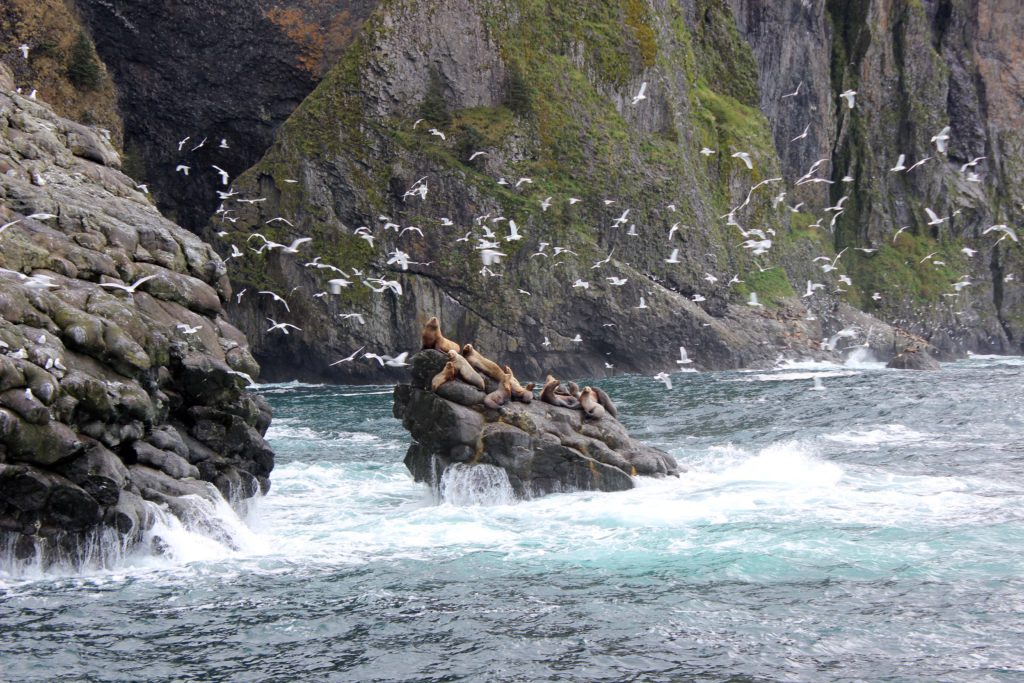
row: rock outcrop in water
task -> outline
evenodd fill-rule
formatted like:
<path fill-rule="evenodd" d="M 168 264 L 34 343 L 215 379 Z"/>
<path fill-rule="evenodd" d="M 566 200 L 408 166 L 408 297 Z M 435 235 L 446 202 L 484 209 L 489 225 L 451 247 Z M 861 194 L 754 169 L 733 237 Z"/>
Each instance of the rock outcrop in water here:
<path fill-rule="evenodd" d="M 632 476 L 675 476 L 681 470 L 671 455 L 633 440 L 618 420 L 608 415 L 598 419 L 587 418 L 581 410 L 554 406 L 536 399 L 530 403 L 510 402 L 497 411 L 483 406 L 484 393 L 458 380 L 444 385 L 435 393 L 430 382 L 444 368 L 448 357 L 429 348 L 411 358 L 411 383 L 395 386 L 394 413 L 414 438 L 404 462 L 417 481 L 426 482 L 436 488 L 443 479 L 445 470 L 454 465 L 487 465 L 503 469 L 516 496 L 526 498 L 554 492 L 581 490 L 620 491 L 634 487 Z"/>
<path fill-rule="evenodd" d="M 127 546 L 140 540 L 158 507 L 187 520 L 197 499 L 246 498 L 267 490 L 274 455 L 263 439 L 271 412 L 262 398 L 243 390 L 259 371 L 242 334 L 225 319 L 221 301 L 231 294 L 223 263 L 213 250 L 195 236 L 163 218 L 130 178 L 119 172 L 119 155 L 100 132 L 56 116 L 48 106 L 7 91 L 0 93 L 0 239 L 0 533 L 22 555 L 38 551 L 45 557 L 73 557 L 85 542 L 109 531 Z"/>

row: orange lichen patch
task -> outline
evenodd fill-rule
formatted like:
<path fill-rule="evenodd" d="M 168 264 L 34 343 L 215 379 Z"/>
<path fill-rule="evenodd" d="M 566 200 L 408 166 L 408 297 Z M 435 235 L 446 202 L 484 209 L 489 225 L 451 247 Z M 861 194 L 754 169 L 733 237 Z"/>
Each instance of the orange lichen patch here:
<path fill-rule="evenodd" d="M 300 66 L 314 76 L 319 77 L 331 66 L 344 49 L 351 41 L 355 28 L 355 22 L 347 9 L 331 15 L 325 20 L 320 20 L 324 9 L 322 0 L 311 3 L 307 9 L 296 7 L 272 7 L 264 13 L 267 19 L 279 27 L 285 35 L 299 46 L 301 53 L 298 61 Z"/>

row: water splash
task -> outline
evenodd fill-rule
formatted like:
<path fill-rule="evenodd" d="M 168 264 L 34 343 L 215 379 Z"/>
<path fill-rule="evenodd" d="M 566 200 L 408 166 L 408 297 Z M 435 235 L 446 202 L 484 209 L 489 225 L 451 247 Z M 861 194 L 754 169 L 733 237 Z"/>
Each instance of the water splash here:
<path fill-rule="evenodd" d="M 441 477 L 439 488 L 441 500 L 446 503 L 457 506 L 508 505 L 516 502 L 516 497 L 506 472 L 502 469 L 491 465 L 455 463 L 446 468 Z"/>

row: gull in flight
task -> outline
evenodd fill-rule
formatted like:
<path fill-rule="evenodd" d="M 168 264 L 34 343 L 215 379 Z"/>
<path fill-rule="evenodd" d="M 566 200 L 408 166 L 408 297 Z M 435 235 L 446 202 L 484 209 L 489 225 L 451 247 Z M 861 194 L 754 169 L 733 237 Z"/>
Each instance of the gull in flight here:
<path fill-rule="evenodd" d="M 648 83 L 646 81 L 642 83 L 638 92 L 632 99 L 632 105 L 637 105 L 641 100 L 647 99 L 645 94 L 647 87 Z"/>
<path fill-rule="evenodd" d="M 216 165 L 212 165 L 212 168 L 216 170 L 221 177 L 222 185 L 227 186 L 229 180 L 229 176 L 228 172 Z"/>
<path fill-rule="evenodd" d="M 573 339 L 569 340 L 574 343 L 582 343 L 582 339 L 580 334 L 578 332 Z"/>
<path fill-rule="evenodd" d="M 781 100 L 782 99 L 799 96 L 800 91 L 803 84 L 803 81 L 801 81 L 796 88 L 792 93 L 785 94 L 781 96 Z"/>
<path fill-rule="evenodd" d="M 549 207 L 550 208 L 552 197 L 550 196 L 539 202 L 541 207 L 543 209 L 541 210 L 546 212 Z"/>
<path fill-rule="evenodd" d="M 680 355 L 680 359 L 676 360 L 676 363 L 682 365 L 689 364 L 693 362 L 688 356 L 686 349 L 682 345 L 679 348 Z"/>
<path fill-rule="evenodd" d="M 286 311 L 290 312 L 290 308 L 288 305 L 287 301 L 275 293 L 271 291 L 267 290 L 259 290 L 257 293 L 271 296 L 274 301 L 284 304 Z"/>
<path fill-rule="evenodd" d="M 568 200 L 569 205 L 573 205 L 582 201 L 580 198 L 572 197 L 571 196 Z"/>
<path fill-rule="evenodd" d="M 436 128 L 432 128 L 428 130 L 430 134 L 441 138 L 442 140 L 446 140 L 446 136 L 443 132 Z"/>
<path fill-rule="evenodd" d="M 926 207 L 924 211 L 928 214 L 929 220 L 928 225 L 938 225 L 946 221 L 948 217 L 939 218 L 931 208 Z"/>
<path fill-rule="evenodd" d="M 201 330 L 203 326 L 199 325 L 192 327 L 186 324 L 180 324 L 180 323 L 176 325 L 176 328 L 182 330 L 184 334 L 194 334 Z"/>
<path fill-rule="evenodd" d="M 186 136 L 186 137 L 178 142 L 178 152 L 182 151 L 183 148 L 190 138 L 190 136 Z"/>
<path fill-rule="evenodd" d="M 28 44 L 22 43 L 17 49 L 22 52 L 23 59 L 28 60 L 30 48 Z"/>
<path fill-rule="evenodd" d="M 793 138 L 790 142 L 794 142 L 798 140 L 806 138 L 808 136 L 810 127 L 811 124 L 807 124 L 803 132 L 799 135 Z"/>
<path fill-rule="evenodd" d="M 178 164 L 175 169 L 176 172 L 180 172 L 187 176 L 189 175 L 190 167 L 186 165 Z"/>
<path fill-rule="evenodd" d="M 506 241 L 519 241 L 522 237 L 518 231 L 518 227 L 514 220 L 509 220 L 508 223 L 509 230 L 509 234 L 506 238 L 505 237 Z"/>
<path fill-rule="evenodd" d="M 846 102 L 849 109 L 853 109 L 855 105 L 855 97 L 857 94 L 857 92 L 851 89 L 849 89 L 839 94 Z"/>
<path fill-rule="evenodd" d="M 748 305 L 754 307 L 763 307 L 763 304 L 759 303 L 757 293 L 755 292 L 750 292 L 749 298 L 747 302 Z"/>
<path fill-rule="evenodd" d="M 749 153 L 740 151 L 742 152 L 737 152 L 731 155 L 734 158 L 738 158 L 742 160 L 748 169 L 752 170 L 752 162 Z"/>
<path fill-rule="evenodd" d="M 267 224 L 280 221 L 292 227 L 295 225 L 288 220 L 282 217 L 275 217 L 268 220 L 264 223 Z"/>
<path fill-rule="evenodd" d="M 653 375 L 653 379 L 660 381 L 665 385 L 666 389 L 671 390 L 673 387 L 671 379 L 667 372 L 661 372 L 654 376 Z"/>
<path fill-rule="evenodd" d="M 99 283 L 100 287 L 123 290 L 129 293 L 134 293 L 141 284 L 157 277 L 157 275 L 149 275 L 139 279 L 130 285 L 126 285 L 118 283 Z"/>
<path fill-rule="evenodd" d="M 365 321 L 364 316 L 360 313 L 349 313 L 339 314 L 338 318 L 345 319 L 355 319 L 360 325 L 365 325 Z"/>
<path fill-rule="evenodd" d="M 937 151 L 941 153 L 946 153 L 947 149 L 950 130 L 950 126 L 946 126 L 937 134 L 931 137 L 931 142 L 935 143 Z"/>
<path fill-rule="evenodd" d="M 967 247 L 963 247 L 960 251 L 969 257 L 973 257 L 977 252 L 978 251 Z"/>
<path fill-rule="evenodd" d="M 989 227 L 982 232 L 983 235 L 992 232 L 1001 232 L 1005 234 L 1001 237 L 999 241 L 1008 238 L 1015 242 L 1018 242 L 1018 237 L 1015 231 L 1006 224 L 998 224 Z"/>
<path fill-rule="evenodd" d="M 474 160 L 478 157 L 480 156 L 487 155 L 487 152 L 483 151 L 476 151 L 471 154 L 469 158 L 469 162 Z"/>
<path fill-rule="evenodd" d="M 625 278 L 614 276 L 612 277 L 606 277 L 606 280 L 613 286 L 623 286 L 628 280 Z"/>
<path fill-rule="evenodd" d="M 384 365 L 391 367 L 405 367 L 409 365 L 405 361 L 408 356 L 408 351 L 400 353 L 398 356 L 393 357 L 385 354 L 382 358 Z"/>
<path fill-rule="evenodd" d="M 715 150 L 713 150 L 705 146 L 700 150 L 700 154 L 706 156 L 710 156 L 716 154 Z"/>
<path fill-rule="evenodd" d="M 912 171 L 922 165 L 933 158 L 931 156 L 927 156 L 915 163 L 905 171 L 908 173 Z"/>
<path fill-rule="evenodd" d="M 894 244 L 895 242 L 897 237 L 904 231 L 910 228 L 911 226 L 907 225 L 909 226 L 904 226 L 898 229 L 894 235 L 893 240 Z"/>
<path fill-rule="evenodd" d="M 519 188 L 524 183 L 530 184 L 534 183 L 533 179 L 528 177 L 520 177 L 516 182 L 514 186 L 515 188 Z"/>
<path fill-rule="evenodd" d="M 897 172 L 906 170 L 905 162 L 906 154 L 900 154 L 897 161 L 895 166 L 888 170 L 892 172 Z"/>
<path fill-rule="evenodd" d="M 640 301 L 639 305 L 635 307 L 636 309 L 645 310 L 649 308 L 646 303 L 643 295 L 640 296 Z"/>
<path fill-rule="evenodd" d="M 807 286 L 806 291 L 802 298 L 806 298 L 812 296 L 816 290 L 825 288 L 825 285 L 820 283 L 813 283 L 809 280 L 807 280 Z"/>
<path fill-rule="evenodd" d="M 278 323 L 274 320 L 268 317 L 266 319 L 272 323 L 272 327 L 267 329 L 266 332 L 270 332 L 274 330 L 280 330 L 286 335 L 290 334 L 289 333 L 287 328 L 291 327 L 292 328 L 301 331 L 301 328 L 291 324 L 287 323 Z"/>
<path fill-rule="evenodd" d="M 614 247 L 606 258 L 598 261 L 593 264 L 592 269 L 596 269 L 603 265 L 609 263 L 614 252 Z"/>

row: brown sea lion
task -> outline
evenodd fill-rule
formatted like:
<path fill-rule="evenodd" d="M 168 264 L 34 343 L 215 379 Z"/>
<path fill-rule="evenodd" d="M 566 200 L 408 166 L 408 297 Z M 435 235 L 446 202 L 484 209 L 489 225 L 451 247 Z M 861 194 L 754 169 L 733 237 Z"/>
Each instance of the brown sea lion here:
<path fill-rule="evenodd" d="M 431 388 L 435 393 L 439 387 L 450 381 L 455 380 L 458 376 L 458 371 L 454 363 L 449 361 L 444 367 L 442 371 L 435 375 L 431 383 Z"/>
<path fill-rule="evenodd" d="M 445 354 L 450 350 L 460 351 L 459 344 L 444 337 L 441 331 L 438 319 L 437 317 L 431 317 L 424 326 L 421 335 L 421 349 L 435 349 Z"/>
<path fill-rule="evenodd" d="M 509 376 L 505 374 L 499 384 L 498 388 L 486 396 L 483 402 L 486 407 L 492 409 L 496 410 L 510 401 L 512 397 L 512 389 Z"/>
<path fill-rule="evenodd" d="M 500 383 L 504 378 L 504 372 L 498 364 L 484 356 L 470 344 L 465 344 L 462 349 L 462 354 L 474 369 L 491 378 Z"/>
<path fill-rule="evenodd" d="M 534 397 L 533 392 L 534 384 L 530 383 L 524 388 L 515 377 L 510 367 L 507 364 L 504 368 L 505 373 L 509 375 L 513 399 L 518 400 L 524 403 L 530 403 Z"/>
<path fill-rule="evenodd" d="M 569 381 L 567 382 L 568 394 L 576 399 L 580 399 L 581 390 L 575 382 Z"/>
<path fill-rule="evenodd" d="M 469 363 L 469 362 L 454 349 L 449 349 L 448 354 L 449 359 L 455 366 L 459 377 L 467 383 L 483 391 L 485 388 L 484 380 Z"/>
<path fill-rule="evenodd" d="M 597 395 L 588 385 L 580 393 L 579 400 L 581 408 L 588 417 L 599 419 L 605 415 L 605 408 L 598 402 Z"/>
<path fill-rule="evenodd" d="M 541 392 L 541 401 L 560 407 L 571 408 L 579 408 L 579 402 L 574 398 L 569 396 L 556 393 L 556 389 L 559 385 L 559 381 L 550 375 Z"/>
<path fill-rule="evenodd" d="M 604 390 L 597 387 L 592 387 L 593 391 L 596 393 L 599 403 L 604 407 L 606 412 L 613 418 L 618 418 L 618 413 L 617 408 L 611 398 Z"/>

